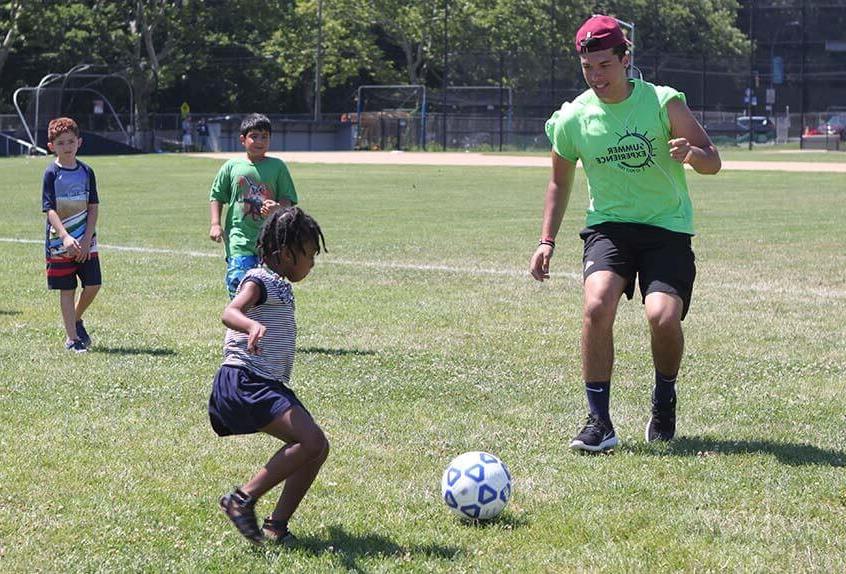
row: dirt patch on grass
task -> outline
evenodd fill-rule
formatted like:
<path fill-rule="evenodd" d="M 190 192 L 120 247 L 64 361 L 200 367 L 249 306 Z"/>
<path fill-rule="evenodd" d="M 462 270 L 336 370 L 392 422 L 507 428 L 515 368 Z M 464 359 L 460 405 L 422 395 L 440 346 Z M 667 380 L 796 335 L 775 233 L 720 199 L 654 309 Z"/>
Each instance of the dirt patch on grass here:
<path fill-rule="evenodd" d="M 290 163 L 347 164 L 370 165 L 415 165 L 448 166 L 517 167 L 551 167 L 550 157 L 529 156 L 488 155 L 480 153 L 448 152 L 380 152 L 330 151 L 328 152 L 272 152 L 268 155 L 281 158 Z M 723 170 L 837 173 L 846 173 L 846 163 L 819 163 L 788 161 L 783 162 L 763 161 L 729 161 L 723 161 Z M 228 152 L 226 153 L 210 153 L 186 154 L 195 157 L 226 159 L 241 157 L 244 153 Z"/>

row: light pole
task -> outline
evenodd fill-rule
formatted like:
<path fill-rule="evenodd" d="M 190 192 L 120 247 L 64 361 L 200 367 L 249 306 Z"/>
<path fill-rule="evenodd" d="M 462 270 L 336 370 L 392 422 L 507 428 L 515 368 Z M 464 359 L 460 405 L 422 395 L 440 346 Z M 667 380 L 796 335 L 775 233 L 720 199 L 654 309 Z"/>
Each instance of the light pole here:
<path fill-rule="evenodd" d="M 753 120 L 752 122 L 754 85 L 753 76 L 755 51 L 754 26 L 755 0 L 752 0 L 749 9 L 748 33 L 747 36 L 750 40 L 749 71 L 748 83 L 746 91 L 746 116 L 748 119 L 748 137 L 749 135 L 748 148 L 751 152 L 753 148 Z"/>
<path fill-rule="evenodd" d="M 776 71 L 775 48 L 778 42 L 778 38 L 782 31 L 789 27 L 796 27 L 800 26 L 800 22 L 795 20 L 786 22 L 777 28 L 771 43 L 770 56 L 770 62 L 771 70 L 768 94 L 767 95 L 767 110 L 772 113 L 773 117 L 777 116 L 776 104 L 777 100 L 776 93 L 776 84 L 781 85 L 784 81 L 784 59 L 780 58 L 780 67 L 779 82 L 775 83 L 776 75 Z M 786 119 L 786 124 L 789 130 L 790 120 L 789 113 Z M 776 119 L 776 125 L 778 126 L 780 120 Z"/>
<path fill-rule="evenodd" d="M 442 98 L 442 139 L 443 151 L 446 151 L 448 142 L 447 135 L 447 97 L 448 75 L 448 28 L 449 6 L 449 0 L 444 0 L 444 17 L 443 40 L 444 47 L 443 62 L 443 75 Z"/>
<path fill-rule="evenodd" d="M 798 27 L 801 25 L 799 21 L 796 20 L 787 22 L 777 29 L 771 44 L 770 57 L 771 70 L 770 87 L 774 87 L 775 69 L 775 49 L 780 33 L 785 29 L 789 27 Z"/>
<path fill-rule="evenodd" d="M 318 0 L 318 12 L 317 45 L 315 67 L 315 92 L 314 97 L 313 120 L 318 123 L 321 118 L 321 77 L 322 55 L 322 0 Z"/>
<path fill-rule="evenodd" d="M 635 31 L 635 22 L 628 22 L 615 18 L 614 19 L 620 26 L 629 30 L 629 41 L 631 42 L 632 48 L 629 54 L 629 60 L 630 64 L 629 69 L 629 76 L 634 79 L 635 73 L 636 68 L 634 63 L 635 59 L 634 53 Z"/>

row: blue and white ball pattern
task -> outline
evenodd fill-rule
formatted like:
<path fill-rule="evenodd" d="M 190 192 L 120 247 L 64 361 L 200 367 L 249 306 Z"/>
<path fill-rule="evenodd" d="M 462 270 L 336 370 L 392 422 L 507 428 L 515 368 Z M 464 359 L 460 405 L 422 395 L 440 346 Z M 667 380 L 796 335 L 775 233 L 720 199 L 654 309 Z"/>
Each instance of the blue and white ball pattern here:
<path fill-rule="evenodd" d="M 506 465 L 497 457 L 489 453 L 474 451 L 462 454 L 452 460 L 443 473 L 441 488 L 443 501 L 453 513 L 465 519 L 486 520 L 496 517 L 505 507 L 512 494 L 511 475 Z"/>

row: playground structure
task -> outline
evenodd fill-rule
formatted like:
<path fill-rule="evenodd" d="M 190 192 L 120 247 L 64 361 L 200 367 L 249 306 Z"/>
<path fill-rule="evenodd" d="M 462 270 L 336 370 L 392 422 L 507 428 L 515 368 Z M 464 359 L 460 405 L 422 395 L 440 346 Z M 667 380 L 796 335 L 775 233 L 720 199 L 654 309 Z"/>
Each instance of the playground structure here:
<path fill-rule="evenodd" d="M 135 151 L 134 96 L 131 84 L 123 75 L 115 73 L 96 73 L 91 70 L 95 67 L 89 64 L 79 64 L 63 73 L 51 73 L 44 76 L 36 86 L 28 86 L 17 89 L 13 95 L 13 104 L 20 120 L 20 128 L 12 134 L 2 133 L 3 138 L 19 146 L 26 148 L 29 154 L 47 154 L 46 146 L 47 142 L 46 127 L 50 119 L 73 112 L 76 119 L 80 117 L 79 110 L 87 106 L 89 121 L 81 123 L 80 128 L 85 131 L 97 132 L 99 147 L 114 153 Z M 123 119 L 105 92 L 116 93 L 116 89 L 105 86 L 106 80 L 115 80 L 125 87 L 127 94 L 126 111 Z M 26 105 L 22 105 L 23 96 L 29 96 Z"/>

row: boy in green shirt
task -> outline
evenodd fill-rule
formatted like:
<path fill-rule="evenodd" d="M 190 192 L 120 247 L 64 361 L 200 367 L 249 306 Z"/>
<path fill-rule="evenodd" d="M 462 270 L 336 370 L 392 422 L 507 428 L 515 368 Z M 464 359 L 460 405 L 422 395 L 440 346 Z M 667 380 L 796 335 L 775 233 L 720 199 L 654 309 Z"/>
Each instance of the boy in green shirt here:
<path fill-rule="evenodd" d="M 280 159 L 266 156 L 271 140 L 271 122 L 264 114 L 252 114 L 243 120 L 240 127 L 240 141 L 247 153 L 247 158 L 230 159 L 220 168 L 211 187 L 210 198 L 211 227 L 209 233 L 210 239 L 217 242 L 224 241 L 227 265 L 225 280 L 230 298 L 234 297 L 240 283 L 247 271 L 259 265 L 259 259 L 256 252 L 256 240 L 265 218 L 278 209 L 288 207 L 297 203 L 297 195 L 292 179 L 285 163 Z M 221 227 L 221 211 L 226 205 L 225 222 Z"/>
<path fill-rule="evenodd" d="M 682 357 L 684 341 L 681 325 L 689 307 L 695 275 L 694 257 L 690 240 L 694 232 L 692 208 L 685 179 L 684 163 L 700 174 L 716 174 L 722 166 L 718 152 L 685 103 L 684 95 L 674 89 L 627 78 L 630 45 L 614 18 L 600 15 L 589 18 L 578 30 L 575 40 L 588 90 L 556 112 L 545 125 L 552 147 L 552 174 L 547 188 L 541 238 L 530 264 L 531 275 L 539 282 L 549 278 L 549 264 L 572 187 L 577 159 L 581 161 L 587 175 L 589 200 L 585 229 L 579 234 L 583 240 L 584 307 L 581 343 L 582 371 L 590 413 L 584 426 L 570 444 L 573 449 L 601 452 L 618 444 L 609 412 L 609 398 L 613 360 L 613 325 L 621 295 L 632 298 L 637 276 L 651 333 L 651 345 L 655 374 L 651 414 L 646 430 L 646 441 L 671 440 L 675 434 L 676 408 L 675 384 Z"/>

